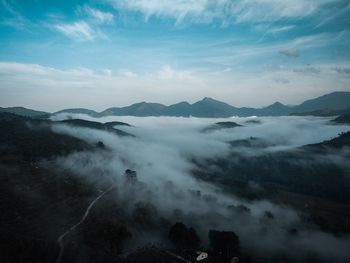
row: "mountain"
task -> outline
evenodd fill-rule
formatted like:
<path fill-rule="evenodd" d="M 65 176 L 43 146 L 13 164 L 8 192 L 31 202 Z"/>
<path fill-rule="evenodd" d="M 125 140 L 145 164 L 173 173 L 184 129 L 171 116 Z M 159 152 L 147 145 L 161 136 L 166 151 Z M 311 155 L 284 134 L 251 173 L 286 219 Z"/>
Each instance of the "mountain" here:
<path fill-rule="evenodd" d="M 206 98 L 191 105 L 191 115 L 197 117 L 230 117 L 234 115 L 237 108 L 234 107 L 226 103 L 210 98 L 206 97 Z"/>
<path fill-rule="evenodd" d="M 52 122 L 48 120 L 35 119 L 10 113 L 0 113 L 0 123 L 1 127 L 0 132 L 0 143 L 1 147 L 0 152 L 0 156 L 6 156 L 11 159 L 23 158 L 27 160 L 31 160 L 63 155 L 76 151 L 86 150 L 91 148 L 88 144 L 79 139 L 66 135 L 59 134 L 52 131 L 51 126 Z"/>
<path fill-rule="evenodd" d="M 292 107 L 284 105 L 283 104 L 279 102 L 275 102 L 275 103 L 269 106 L 262 108 L 260 111 L 259 110 L 257 115 L 260 116 L 275 116 L 288 115 L 291 113 L 292 109 Z"/>
<path fill-rule="evenodd" d="M 320 110 L 343 110 L 350 107 L 350 92 L 334 92 L 314 99 L 308 100 L 297 106 L 293 107 L 293 112 L 297 113 L 306 112 L 310 112 Z"/>
<path fill-rule="evenodd" d="M 157 103 L 140 102 L 126 107 L 115 107 L 104 110 L 106 111 L 101 112 L 101 115 L 106 116 L 110 115 L 119 116 L 159 116 L 163 115 L 163 112 L 166 107 L 167 106 Z"/>
<path fill-rule="evenodd" d="M 256 108 L 244 107 L 238 108 L 212 98 L 206 97 L 199 101 L 192 104 L 184 101 L 168 106 L 156 103 L 149 103 L 143 102 L 134 104 L 130 106 L 118 108 L 110 108 L 100 113 L 103 116 L 113 115 L 120 116 L 126 115 L 137 116 L 178 116 L 187 117 L 191 116 L 198 117 L 213 117 L 211 118 L 238 116 L 244 117 L 251 116 L 286 116 L 291 114 L 296 115 L 303 115 L 307 112 L 313 112 L 318 113 L 320 112 L 327 113 L 327 116 L 343 114 L 345 110 L 350 108 L 350 92 L 335 92 L 310 100 L 308 100 L 299 105 L 293 106 L 288 106 L 278 102 L 276 102 L 268 106 L 260 108 Z"/>
<path fill-rule="evenodd" d="M 50 113 L 42 111 L 38 111 L 22 107 L 15 107 L 1 108 L 0 106 L 0 112 L 12 113 L 17 115 L 29 117 L 47 117 L 51 114 Z"/>
<path fill-rule="evenodd" d="M 321 151 L 321 150 L 325 151 L 331 149 L 340 149 L 345 148 L 350 146 L 350 132 L 346 132 L 339 134 L 337 137 L 330 140 L 321 142 L 319 143 L 306 145 L 300 148 L 307 149 L 311 149 L 315 151 Z"/>
<path fill-rule="evenodd" d="M 220 118 L 235 116 L 245 117 L 252 116 L 277 116 L 300 115 L 331 116 L 346 114 L 350 112 L 350 92 L 334 92 L 314 99 L 308 100 L 296 106 L 290 106 L 277 102 L 261 108 L 242 107 L 238 108 L 212 98 L 207 97 L 192 104 L 184 101 L 168 106 L 158 103 L 143 102 L 137 103 L 124 107 L 112 107 L 105 110 L 100 113 L 89 109 L 79 108 L 65 109 L 52 114 L 64 113 L 85 114 L 95 117 L 112 116 L 137 116 L 141 117 L 152 116 L 175 116 L 188 117 L 192 116 L 197 117 Z M 37 117 L 47 116 L 50 114 L 46 112 L 37 111 L 20 107 L 14 107 L 12 108 L 0 108 L 0 112 L 9 112 L 24 116 Z"/>
<path fill-rule="evenodd" d="M 191 108 L 191 104 L 190 104 L 187 102 L 179 102 L 181 103 L 174 104 L 167 107 L 165 109 L 163 113 L 165 114 L 163 115 L 170 116 L 187 117 L 191 116 L 192 113 Z"/>
<path fill-rule="evenodd" d="M 54 113 L 55 114 L 65 113 L 80 114 L 84 114 L 89 115 L 94 117 L 98 117 L 101 115 L 97 112 L 92 110 L 81 108 L 73 108 L 69 109 L 65 109 Z"/>
<path fill-rule="evenodd" d="M 325 109 L 317 110 L 309 112 L 291 113 L 291 115 L 300 116 L 322 116 L 324 117 L 329 116 L 333 116 L 350 114 L 350 108 L 345 108 L 347 109 L 337 110 L 329 109 Z"/>

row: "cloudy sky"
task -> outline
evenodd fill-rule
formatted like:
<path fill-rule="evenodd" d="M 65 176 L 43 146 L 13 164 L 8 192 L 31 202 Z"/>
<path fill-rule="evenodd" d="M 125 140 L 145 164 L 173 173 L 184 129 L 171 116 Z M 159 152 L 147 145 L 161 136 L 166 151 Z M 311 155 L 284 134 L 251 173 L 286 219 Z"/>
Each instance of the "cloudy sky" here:
<path fill-rule="evenodd" d="M 39 0 L 0 0 L 0 106 L 22 106 L 51 111 L 69 107 L 87 107 L 99 111 L 111 106 L 122 106 L 141 101 L 149 101 L 169 104 L 185 100 L 193 102 L 205 97 L 212 97 L 237 106 L 263 106 L 278 101 L 287 104 L 297 104 L 304 100 L 337 90 L 350 91 L 350 2 L 346 0 L 132 0 L 73 0 L 69 1 Z"/>

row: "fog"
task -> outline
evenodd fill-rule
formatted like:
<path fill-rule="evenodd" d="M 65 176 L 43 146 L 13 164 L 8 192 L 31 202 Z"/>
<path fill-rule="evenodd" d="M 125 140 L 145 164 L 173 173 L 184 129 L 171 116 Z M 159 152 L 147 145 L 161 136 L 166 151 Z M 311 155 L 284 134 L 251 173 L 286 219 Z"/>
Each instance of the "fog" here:
<path fill-rule="evenodd" d="M 101 188 L 107 180 L 117 185 L 117 193 L 115 197 L 124 206 L 125 210 L 132 209 L 140 202 L 152 204 L 155 208 L 158 216 L 166 218 L 172 223 L 181 221 L 196 229 L 204 244 L 207 242 L 207 230 L 212 229 L 234 231 L 240 237 L 242 250 L 262 257 L 284 253 L 295 260 L 306 260 L 307 256 L 315 254 L 323 260 L 331 260 L 335 258 L 342 262 L 350 259 L 346 248 L 350 246 L 350 236 L 336 237 L 331 234 L 322 232 L 315 226 L 302 222 L 300 214 L 289 207 L 277 205 L 265 200 L 249 201 L 231 194 L 225 194 L 220 187 L 195 179 L 190 172 L 196 167 L 192 159 L 227 158 L 232 151 L 253 155 L 283 150 L 291 150 L 303 145 L 316 143 L 331 139 L 342 133 L 350 130 L 348 125 L 332 125 L 329 118 L 305 117 L 288 117 L 240 118 L 236 117 L 224 119 L 160 117 L 133 117 L 129 116 L 96 118 L 79 114 L 60 114 L 52 117 L 54 121 L 72 118 L 77 118 L 100 122 L 120 121 L 128 123 L 133 126 L 118 126 L 116 127 L 137 137 L 120 137 L 109 132 L 69 126 L 64 124 L 55 124 L 52 129 L 56 132 L 75 136 L 95 145 L 99 140 L 107 148 L 91 152 L 75 153 L 54 161 L 63 168 L 71 171 Z M 233 148 L 226 142 L 250 138 L 261 138 L 269 146 L 259 149 L 244 147 Z M 243 126 L 229 129 L 216 129 L 209 131 L 203 131 L 207 127 L 221 121 L 233 121 Z M 138 183 L 134 185 L 127 185 L 123 175 L 126 168 L 137 171 Z M 341 165 L 346 163 L 347 156 L 330 152 L 330 156 L 337 156 L 334 161 Z M 142 246 L 145 241 L 142 233 L 135 236 L 133 245 Z M 150 240 L 162 242 L 155 232 Z M 298 228 L 298 236 L 289 233 L 293 228 Z M 244 205 L 249 209 L 242 211 L 238 205 Z M 273 218 L 266 216 L 266 211 L 271 211 Z M 259 120 L 259 122 L 248 122 L 252 120 Z"/>

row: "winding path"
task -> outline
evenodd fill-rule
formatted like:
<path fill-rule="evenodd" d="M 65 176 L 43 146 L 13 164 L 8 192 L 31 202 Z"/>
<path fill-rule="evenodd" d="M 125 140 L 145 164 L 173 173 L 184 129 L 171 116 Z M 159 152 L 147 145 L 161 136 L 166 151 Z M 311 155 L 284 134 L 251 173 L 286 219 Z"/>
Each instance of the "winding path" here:
<path fill-rule="evenodd" d="M 86 220 L 92 208 L 96 202 L 109 192 L 113 190 L 115 187 L 115 185 L 113 185 L 107 189 L 98 196 L 90 203 L 82 217 L 79 222 L 74 225 L 71 227 L 65 232 L 57 238 L 57 242 L 58 242 L 60 248 L 58 256 L 55 262 L 56 263 L 60 263 L 61 260 L 64 252 L 64 238 L 67 236 Z"/>

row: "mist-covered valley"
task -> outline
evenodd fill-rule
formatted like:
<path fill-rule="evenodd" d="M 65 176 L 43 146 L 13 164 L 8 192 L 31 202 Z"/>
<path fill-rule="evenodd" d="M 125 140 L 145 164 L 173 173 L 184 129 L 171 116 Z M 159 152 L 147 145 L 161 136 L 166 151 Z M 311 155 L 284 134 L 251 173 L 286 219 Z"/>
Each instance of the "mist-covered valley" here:
<path fill-rule="evenodd" d="M 350 0 L 85 0 L 63 1 L 32 0 L 0 0 L 0 263 L 292 263 L 350 263 Z"/>
<path fill-rule="evenodd" d="M 346 262 L 350 259 L 347 250 L 350 244 L 350 171 L 349 124 L 333 122 L 334 117 L 237 117 L 218 119 L 203 118 L 114 116 L 98 118 L 80 114 L 55 114 L 49 119 L 33 119 L 2 112 L 1 117 L 1 191 L 1 209 L 7 212 L 0 215 L 4 262 L 20 262 L 27 260 L 38 262 L 176 262 L 191 261 L 191 251 L 202 251 L 209 254 L 209 262 L 231 262 L 238 259 L 242 262 Z"/>

